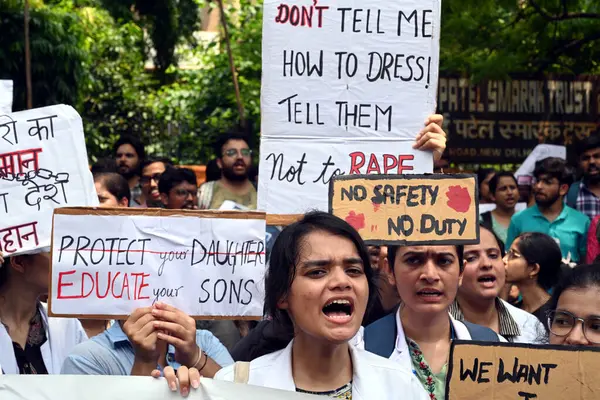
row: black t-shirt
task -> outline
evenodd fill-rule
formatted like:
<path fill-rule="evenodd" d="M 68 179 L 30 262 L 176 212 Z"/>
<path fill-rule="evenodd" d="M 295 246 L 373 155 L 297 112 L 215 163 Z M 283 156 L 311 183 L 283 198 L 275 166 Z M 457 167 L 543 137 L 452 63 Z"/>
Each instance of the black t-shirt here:
<path fill-rule="evenodd" d="M 550 300 L 543 305 L 532 313 L 533 315 L 537 317 L 544 326 L 546 330 L 547 334 L 549 332 L 548 319 L 548 314 L 550 310 Z"/>
<path fill-rule="evenodd" d="M 42 355 L 41 350 L 42 345 L 47 341 L 47 336 L 39 307 L 36 313 L 30 322 L 30 326 L 25 348 L 22 348 L 20 344 L 13 342 L 13 349 L 19 370 L 19 374 L 23 375 L 40 374 L 48 374 Z"/>

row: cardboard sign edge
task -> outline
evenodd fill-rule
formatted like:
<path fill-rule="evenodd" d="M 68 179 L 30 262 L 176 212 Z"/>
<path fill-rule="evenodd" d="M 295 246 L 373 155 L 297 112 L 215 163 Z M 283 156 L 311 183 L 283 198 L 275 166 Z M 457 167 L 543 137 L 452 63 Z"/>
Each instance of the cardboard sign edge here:
<path fill-rule="evenodd" d="M 497 347 L 520 348 L 531 350 L 543 350 L 562 351 L 579 352 L 583 351 L 590 352 L 596 352 L 600 353 L 600 348 L 591 346 L 568 346 L 544 344 L 518 343 L 502 342 L 491 342 L 467 340 L 452 340 L 448 361 L 447 375 L 445 384 L 446 394 L 446 400 L 452 400 L 450 389 L 450 384 L 454 371 L 454 355 L 456 346 L 462 346 Z"/>
<path fill-rule="evenodd" d="M 50 246 L 50 254 L 51 260 L 49 269 L 48 310 L 48 317 L 65 318 L 98 319 L 115 320 L 125 320 L 130 316 L 126 315 L 91 314 L 72 314 L 54 313 L 52 309 L 52 288 L 53 264 L 55 216 L 60 215 L 122 216 L 144 216 L 167 217 L 188 217 L 207 218 L 230 219 L 248 219 L 265 220 L 266 213 L 258 211 L 229 211 L 207 210 L 175 210 L 153 209 L 129 208 L 110 208 L 88 207 L 64 207 L 54 209 L 52 217 L 52 224 Z M 263 316 L 256 316 L 190 315 L 195 320 L 261 320 Z"/>
<path fill-rule="evenodd" d="M 382 175 L 370 174 L 348 175 L 339 175 L 335 176 L 330 180 L 329 187 L 328 210 L 330 214 L 334 215 L 333 204 L 333 198 L 335 191 L 335 184 L 340 181 L 361 180 L 400 180 L 405 179 L 409 180 L 424 179 L 437 180 L 460 179 L 474 179 L 474 192 L 475 208 L 477 211 L 475 233 L 475 238 L 471 239 L 422 240 L 416 240 L 412 241 L 408 240 L 364 240 L 365 244 L 377 246 L 406 246 L 410 245 L 414 246 L 421 245 L 466 245 L 479 244 L 480 240 L 479 205 L 479 188 L 477 174 L 457 173 L 459 174 L 408 174 Z"/>

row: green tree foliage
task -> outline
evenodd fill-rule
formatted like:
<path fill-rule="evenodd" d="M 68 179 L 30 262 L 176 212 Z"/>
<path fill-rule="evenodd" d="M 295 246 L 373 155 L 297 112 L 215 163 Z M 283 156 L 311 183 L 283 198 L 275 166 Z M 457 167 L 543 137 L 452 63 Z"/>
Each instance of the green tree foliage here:
<path fill-rule="evenodd" d="M 137 133 L 148 142 L 161 131 L 156 125 L 156 121 L 146 107 L 145 101 L 148 92 L 154 90 L 156 84 L 152 79 L 152 75 L 144 72 L 143 39 L 142 29 L 131 21 L 118 26 L 107 11 L 94 8 L 84 8 L 79 10 L 86 34 L 85 51 L 94 56 L 94 62 L 88 66 L 90 73 L 88 84 L 83 88 L 84 96 L 80 111 L 84 121 L 88 151 L 93 158 L 109 155 L 112 144 L 121 133 Z"/>
<path fill-rule="evenodd" d="M 531 74 L 550 73 L 583 74 L 600 72 L 600 1 L 594 0 L 454 0 L 443 2 L 440 69 L 444 72 L 469 74 L 476 79 L 489 78 L 504 78 L 510 73 L 527 73 Z"/>
<path fill-rule="evenodd" d="M 162 117 L 166 120 L 179 122 L 179 130 L 180 134 L 177 146 L 174 150 L 178 158 L 185 162 L 194 162 L 194 160 L 208 161 L 213 154 L 211 145 L 219 134 L 231 130 L 244 130 L 256 144 L 260 125 L 261 48 L 262 24 L 262 3 L 250 0 L 240 0 L 240 10 L 226 9 L 226 16 L 236 15 L 228 21 L 232 51 L 234 55 L 242 102 L 245 109 L 245 126 L 241 127 L 232 77 L 224 37 L 194 49 L 194 55 L 199 58 L 202 68 L 197 70 L 178 72 L 177 83 L 162 88 L 156 95 L 162 102 L 163 106 L 172 106 L 162 109 L 166 112 Z"/>
<path fill-rule="evenodd" d="M 30 13 L 30 39 L 33 101 L 34 107 L 60 103 L 70 104 L 76 107 L 80 104 L 82 87 L 87 83 L 88 75 L 85 67 L 90 61 L 90 55 L 82 49 L 85 38 L 80 19 L 75 12 L 59 7 L 51 7 L 39 2 L 32 2 Z M 26 100 L 24 34 L 24 2 L 20 0 L 2 0 L 0 4 L 0 78 L 13 79 L 15 87 L 13 109 L 18 110 L 26 108 Z"/>
<path fill-rule="evenodd" d="M 31 34 L 34 106 L 62 103 L 74 105 L 83 117 L 89 154 L 93 161 L 110 153 L 111 145 L 119 134 L 126 132 L 139 135 L 148 146 L 148 152 L 173 157 L 177 163 L 206 163 L 213 155 L 211 145 L 217 135 L 237 127 L 240 121 L 225 43 L 222 36 L 213 42 L 193 44 L 187 55 L 199 62 L 200 68 L 187 70 L 177 69 L 176 47 L 189 42 L 198 23 L 198 8 L 208 5 L 215 8 L 215 2 L 208 0 L 45 0 L 32 0 Z M 440 70 L 444 73 L 460 73 L 476 79 L 503 78 L 512 73 L 600 73 L 600 0 L 443 0 Z M 245 112 L 247 130 L 256 140 L 260 127 L 262 0 L 240 0 L 240 10 L 227 9 L 229 31 Z M 16 96 L 15 110 L 25 106 L 23 23 L 23 0 L 0 0 L 0 78 L 14 79 Z M 148 35 L 151 40 L 159 73 L 144 70 L 144 64 L 148 57 Z"/>
<path fill-rule="evenodd" d="M 165 80 L 167 68 L 178 64 L 175 52 L 176 46 L 184 42 L 195 44 L 193 34 L 199 27 L 199 21 L 198 17 L 199 9 L 197 0 L 97 0 L 120 22 L 128 22 L 135 21 L 149 33 L 154 53 L 154 62 L 160 78 Z"/>

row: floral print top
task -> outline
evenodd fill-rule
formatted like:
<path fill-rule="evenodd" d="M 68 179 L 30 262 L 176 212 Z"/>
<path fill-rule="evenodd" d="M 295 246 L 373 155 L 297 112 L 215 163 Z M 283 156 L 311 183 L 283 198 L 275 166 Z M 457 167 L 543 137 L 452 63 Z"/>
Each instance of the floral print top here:
<path fill-rule="evenodd" d="M 444 400 L 445 398 L 447 367 L 446 363 L 439 374 L 434 374 L 422 353 L 418 344 L 407 337 L 407 342 L 413 367 L 413 372 L 417 377 L 425 389 L 429 396 L 430 400 Z"/>

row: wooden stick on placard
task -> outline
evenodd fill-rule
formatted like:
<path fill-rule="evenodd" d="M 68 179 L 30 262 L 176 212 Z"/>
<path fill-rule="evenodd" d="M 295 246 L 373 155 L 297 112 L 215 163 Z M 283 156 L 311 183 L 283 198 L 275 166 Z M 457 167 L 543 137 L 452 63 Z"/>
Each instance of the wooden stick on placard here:
<path fill-rule="evenodd" d="M 221 22 L 223 27 L 225 40 L 229 61 L 230 67 L 232 74 L 234 87 L 239 114 L 240 122 L 241 127 L 245 128 L 245 114 L 244 107 L 242 102 L 238 79 L 231 47 L 230 39 L 226 20 L 225 11 L 222 0 L 218 0 L 220 11 Z"/>
<path fill-rule="evenodd" d="M 33 107 L 32 93 L 31 70 L 30 38 L 29 37 L 29 0 L 25 0 L 24 5 L 24 30 L 25 52 L 25 63 L 26 85 L 27 105 L 27 109 L 32 109 Z"/>

